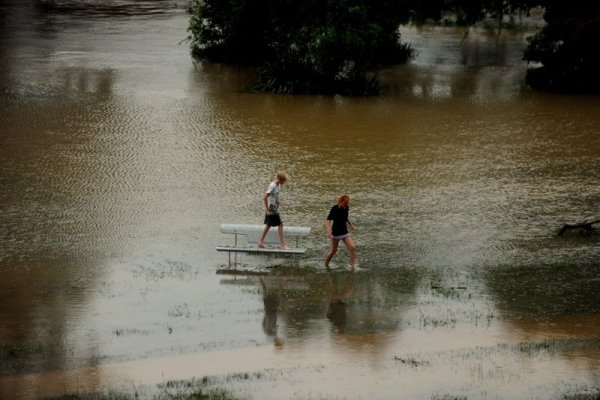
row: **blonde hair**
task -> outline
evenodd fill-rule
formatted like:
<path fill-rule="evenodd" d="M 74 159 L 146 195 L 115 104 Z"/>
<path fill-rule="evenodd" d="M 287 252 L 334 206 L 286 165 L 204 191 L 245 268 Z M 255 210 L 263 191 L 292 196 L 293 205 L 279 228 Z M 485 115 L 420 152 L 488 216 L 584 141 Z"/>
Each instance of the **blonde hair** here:
<path fill-rule="evenodd" d="M 350 197 L 346 194 L 345 194 L 341 196 L 338 201 L 338 207 L 340 208 L 344 208 L 348 206 L 350 199 Z"/>
<path fill-rule="evenodd" d="M 277 174 L 277 179 L 282 183 L 283 183 L 287 182 L 288 178 L 288 177 L 287 173 L 283 171 L 279 171 Z"/>

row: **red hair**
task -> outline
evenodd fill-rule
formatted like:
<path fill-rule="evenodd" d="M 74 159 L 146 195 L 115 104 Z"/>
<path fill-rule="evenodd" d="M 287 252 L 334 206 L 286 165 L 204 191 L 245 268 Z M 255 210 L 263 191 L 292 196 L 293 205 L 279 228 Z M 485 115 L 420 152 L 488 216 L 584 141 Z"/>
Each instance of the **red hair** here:
<path fill-rule="evenodd" d="M 348 206 L 350 199 L 348 195 L 347 194 L 343 194 L 338 200 L 338 207 L 340 208 L 344 208 Z"/>

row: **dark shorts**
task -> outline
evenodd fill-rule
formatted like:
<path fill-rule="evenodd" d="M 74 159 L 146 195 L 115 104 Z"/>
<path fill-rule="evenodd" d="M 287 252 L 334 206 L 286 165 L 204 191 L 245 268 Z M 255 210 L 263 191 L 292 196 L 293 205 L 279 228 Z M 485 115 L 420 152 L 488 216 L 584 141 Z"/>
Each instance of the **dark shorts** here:
<path fill-rule="evenodd" d="M 282 225 L 282 223 L 279 213 L 274 213 L 276 214 L 267 214 L 265 215 L 264 224 L 272 227 L 276 227 Z"/>

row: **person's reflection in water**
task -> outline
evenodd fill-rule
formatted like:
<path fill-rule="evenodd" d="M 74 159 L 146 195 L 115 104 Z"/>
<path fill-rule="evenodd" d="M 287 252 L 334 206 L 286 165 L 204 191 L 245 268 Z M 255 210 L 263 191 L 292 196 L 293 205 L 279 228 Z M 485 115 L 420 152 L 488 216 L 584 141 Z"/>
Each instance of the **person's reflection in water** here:
<path fill-rule="evenodd" d="M 347 305 L 353 291 L 354 285 L 354 272 L 349 272 L 345 286 L 341 291 L 338 282 L 338 275 L 329 271 L 330 285 L 331 290 L 327 310 L 327 318 L 332 322 L 335 334 L 345 334 L 347 322 Z"/>
<path fill-rule="evenodd" d="M 283 283 L 282 278 L 277 278 L 277 287 L 268 287 L 265 278 L 261 276 L 259 279 L 263 292 L 264 314 L 262 325 L 263 330 L 266 335 L 273 338 L 273 341 L 276 347 L 282 347 L 283 345 L 282 339 L 278 337 L 277 324 L 277 320 L 281 307 L 281 298 L 280 293 L 283 288 Z"/>

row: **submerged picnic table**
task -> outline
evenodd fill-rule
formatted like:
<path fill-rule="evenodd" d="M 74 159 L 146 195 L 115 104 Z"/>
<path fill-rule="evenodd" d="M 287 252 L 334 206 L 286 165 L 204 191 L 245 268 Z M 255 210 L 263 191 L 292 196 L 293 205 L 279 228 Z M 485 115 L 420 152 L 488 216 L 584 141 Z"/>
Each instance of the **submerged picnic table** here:
<path fill-rule="evenodd" d="M 280 248 L 280 242 L 277 227 L 272 227 L 267 234 L 264 240 L 265 248 L 258 247 L 258 242 L 265 225 L 231 224 L 222 224 L 219 229 L 222 233 L 234 235 L 234 245 L 218 245 L 216 248 L 217 251 L 228 253 L 230 267 L 237 265 L 237 253 L 244 253 L 273 254 L 302 254 L 306 252 L 306 248 L 298 247 L 299 238 L 308 236 L 310 232 L 310 227 L 288 226 L 284 226 L 284 236 L 288 245 L 291 246 L 290 239 L 295 239 L 294 247 L 287 249 Z M 232 265 L 231 254 L 234 253 L 234 260 Z"/>

